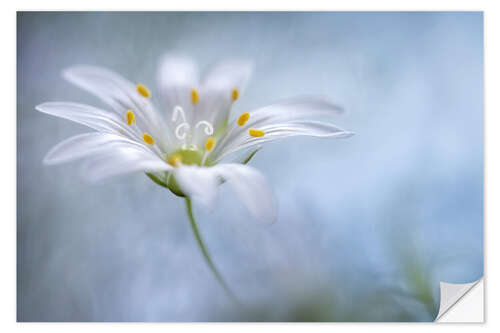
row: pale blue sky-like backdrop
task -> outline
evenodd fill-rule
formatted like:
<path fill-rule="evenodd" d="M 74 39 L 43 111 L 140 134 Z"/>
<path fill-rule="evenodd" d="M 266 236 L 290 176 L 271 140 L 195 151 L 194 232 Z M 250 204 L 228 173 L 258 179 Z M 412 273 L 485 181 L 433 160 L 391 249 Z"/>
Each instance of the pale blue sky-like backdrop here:
<path fill-rule="evenodd" d="M 483 16 L 482 12 L 192 13 L 52 13 L 22 12 L 18 13 L 17 62 L 17 189 L 17 315 L 19 321 L 305 321 L 316 320 L 365 321 L 430 321 L 436 316 L 439 302 L 439 281 L 462 283 L 474 281 L 483 276 Z M 245 307 L 234 307 L 209 271 L 194 240 L 184 208 L 184 202 L 139 173 L 91 185 L 79 178 L 76 164 L 47 167 L 41 163 L 46 151 L 63 139 L 88 130 L 82 126 L 37 112 L 34 106 L 47 101 L 71 101 L 106 107 L 96 98 L 62 79 L 61 70 L 76 63 L 105 66 L 136 82 L 148 84 L 154 95 L 157 61 L 166 52 L 178 52 L 193 56 L 203 68 L 228 56 L 252 59 L 257 67 L 245 93 L 232 110 L 237 114 L 295 95 L 323 94 L 349 111 L 335 120 L 338 126 L 357 133 L 349 139 L 335 140 L 296 137 L 266 146 L 249 162 L 267 177 L 279 205 L 278 221 L 271 226 L 256 223 L 227 186 L 221 186 L 216 205 L 211 212 L 195 205 L 195 216 L 214 260 Z"/>

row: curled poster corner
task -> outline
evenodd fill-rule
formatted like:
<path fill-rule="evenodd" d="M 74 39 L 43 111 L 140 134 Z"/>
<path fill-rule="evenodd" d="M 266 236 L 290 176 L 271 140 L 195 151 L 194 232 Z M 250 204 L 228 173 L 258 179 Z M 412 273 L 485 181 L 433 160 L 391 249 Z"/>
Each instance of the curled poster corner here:
<path fill-rule="evenodd" d="M 483 322 L 483 278 L 470 283 L 460 284 L 455 284 L 443 282 L 440 282 L 440 305 L 439 312 L 435 320 L 437 322 Z M 480 289 L 479 293 L 474 295 L 474 299 L 467 300 L 467 302 L 474 302 L 471 304 L 467 304 L 467 310 L 465 307 L 458 312 L 452 319 L 449 315 L 458 304 L 466 301 L 467 296 L 476 285 L 480 285 Z M 465 310 L 470 316 L 472 310 L 476 312 L 478 316 L 472 316 L 475 318 L 465 318 L 460 316 L 461 312 Z"/>

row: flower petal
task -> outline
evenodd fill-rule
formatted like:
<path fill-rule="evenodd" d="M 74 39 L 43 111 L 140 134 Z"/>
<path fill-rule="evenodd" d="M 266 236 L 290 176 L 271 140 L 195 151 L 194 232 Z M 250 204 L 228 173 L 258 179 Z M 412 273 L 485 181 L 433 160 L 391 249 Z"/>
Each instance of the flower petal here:
<path fill-rule="evenodd" d="M 221 179 L 230 184 L 235 192 L 256 219 L 265 222 L 273 222 L 276 217 L 276 210 L 274 200 L 269 187 L 263 175 L 258 171 L 251 167 L 239 164 L 222 164 L 211 167 L 188 166 L 184 165 L 174 170 L 175 178 L 184 193 L 189 196 L 200 201 L 207 206 L 212 206 L 216 200 L 217 187 Z"/>
<path fill-rule="evenodd" d="M 151 103 L 146 99 L 141 97 L 136 90 L 136 86 L 132 83 L 118 74 L 108 69 L 94 66 L 87 66 L 83 65 L 68 68 L 63 71 L 63 77 L 70 82 L 95 95 L 118 112 L 123 112 L 135 105 L 145 106 Z"/>
<path fill-rule="evenodd" d="M 215 173 L 213 168 L 200 167 L 192 165 L 183 165 L 173 170 L 175 179 L 184 193 L 190 197 L 201 202 L 205 205 L 211 207 L 215 202 L 218 183 L 217 174 Z"/>
<path fill-rule="evenodd" d="M 235 192 L 254 217 L 262 222 L 271 223 L 275 221 L 277 213 L 275 201 L 273 197 L 272 192 L 264 176 L 256 169 L 246 165 L 229 163 L 231 164 L 220 164 L 213 167 L 218 176 L 230 184 Z"/>
<path fill-rule="evenodd" d="M 87 126 L 101 132 L 108 133 L 127 134 L 128 138 L 134 135 L 133 134 L 120 117 L 113 113 L 96 108 L 88 105 L 66 102 L 46 102 L 35 107 L 38 111 L 55 116 L 70 120 Z"/>
<path fill-rule="evenodd" d="M 150 172 L 157 172 L 171 170 L 172 167 L 151 152 L 145 151 L 132 146 L 119 145 L 121 146 L 114 146 L 112 150 L 103 150 L 98 153 L 88 157 L 82 164 L 82 173 L 85 178 L 92 182 L 96 182 L 106 178 L 139 171 Z"/>
<path fill-rule="evenodd" d="M 199 89 L 199 75 L 196 63 L 189 58 L 171 55 L 165 55 L 161 62 L 158 75 L 158 84 L 162 101 L 166 108 L 166 114 L 169 121 L 176 106 L 181 106 L 185 113 L 188 122 L 191 123 L 192 119 L 193 105 L 193 94 L 192 89 Z"/>
<path fill-rule="evenodd" d="M 204 120 L 212 124 L 216 134 L 217 135 L 226 127 L 232 105 L 242 94 L 245 88 L 247 82 L 251 75 L 254 66 L 249 62 L 241 60 L 227 60 L 212 67 L 204 77 L 200 87 L 200 100 L 194 109 L 194 124 Z M 194 131 L 193 136 L 193 142 L 197 145 L 202 145 L 206 135 L 201 131 Z"/>
<path fill-rule="evenodd" d="M 172 167 L 156 155 L 148 148 L 134 141 L 115 134 L 103 133 L 87 133 L 72 137 L 55 146 L 46 156 L 44 160 L 45 164 L 55 164 L 62 163 L 84 158 L 86 160 L 82 163 L 83 175 L 91 181 L 97 181 L 109 177 L 117 175 L 136 171 L 155 172 L 171 170 Z"/>
<path fill-rule="evenodd" d="M 270 105 L 250 112 L 251 115 L 247 125 L 252 127 L 281 122 L 286 122 L 294 120 L 305 119 L 311 120 L 316 118 L 327 117 L 344 112 L 343 108 L 322 97 L 303 96 L 289 99 L 276 103 Z M 238 128 L 237 124 L 233 124 L 233 127 Z"/>
<path fill-rule="evenodd" d="M 152 133 L 156 136 L 163 136 L 166 131 L 166 125 L 154 108 L 149 99 L 140 95 L 137 91 L 136 85 L 114 72 L 104 68 L 92 66 L 74 66 L 63 71 L 63 77 L 70 82 L 95 95 L 114 109 L 118 113 L 120 117 L 124 118 L 127 110 L 131 109 L 135 113 L 138 127 L 147 132 Z"/>
<path fill-rule="evenodd" d="M 46 155 L 44 159 L 44 163 L 50 165 L 68 162 L 82 158 L 91 155 L 96 155 L 109 152 L 121 147 L 130 147 L 136 150 L 154 154 L 146 147 L 134 141 L 115 134 L 101 133 L 97 133 L 87 133 L 74 136 L 67 139 L 54 146 Z"/>
<path fill-rule="evenodd" d="M 204 77 L 202 85 L 204 86 L 208 86 L 221 91 L 225 90 L 228 94 L 227 95 L 228 100 L 231 100 L 232 94 L 232 90 L 235 89 L 243 90 L 246 86 L 246 84 L 253 71 L 253 65 L 250 61 L 235 59 L 230 60 L 226 60 L 218 63 L 212 67 Z"/>
<path fill-rule="evenodd" d="M 301 97 L 274 104 L 254 111 L 250 113 L 250 117 L 245 126 L 231 125 L 229 130 L 229 134 L 222 138 L 217 146 L 212 153 L 212 157 L 217 161 L 234 152 L 243 149 L 256 145 L 290 136 L 302 135 L 319 137 L 340 138 L 344 138 L 353 135 L 353 133 L 341 129 L 332 124 L 325 122 L 313 121 L 310 119 L 320 119 L 343 112 L 342 108 L 322 98 L 305 97 Z M 265 132 L 265 135 L 261 137 L 251 137 L 248 133 L 248 128 L 256 128 Z"/>
<path fill-rule="evenodd" d="M 265 143 L 293 136 L 309 136 L 323 138 L 346 138 L 355 134 L 352 132 L 346 131 L 332 124 L 310 121 L 294 121 L 294 122 L 279 124 L 264 126 L 259 128 L 265 132 L 265 135 L 261 137 L 254 137 L 247 135 L 243 135 L 236 139 L 219 152 L 219 154 L 215 160 L 218 161 L 228 155 L 237 151 Z"/>

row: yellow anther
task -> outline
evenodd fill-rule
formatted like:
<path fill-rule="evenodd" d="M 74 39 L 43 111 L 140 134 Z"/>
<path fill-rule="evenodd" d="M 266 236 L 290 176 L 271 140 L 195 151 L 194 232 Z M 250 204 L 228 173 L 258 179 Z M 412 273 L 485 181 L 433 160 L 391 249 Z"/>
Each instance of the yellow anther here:
<path fill-rule="evenodd" d="M 262 130 L 250 128 L 248 132 L 250 136 L 255 137 L 261 137 L 265 135 L 265 132 Z"/>
<path fill-rule="evenodd" d="M 237 120 L 237 124 L 240 126 L 244 126 L 247 121 L 249 120 L 250 116 L 251 115 L 247 112 L 246 112 L 242 114 L 241 114 Z"/>
<path fill-rule="evenodd" d="M 207 139 L 205 143 L 205 148 L 207 151 L 211 151 L 213 148 L 215 144 L 215 138 L 211 137 L 207 138 Z"/>
<path fill-rule="evenodd" d="M 146 98 L 149 98 L 151 95 L 147 87 L 142 84 L 138 84 L 137 87 L 136 87 L 139 94 Z"/>
<path fill-rule="evenodd" d="M 126 117 L 128 125 L 131 125 L 136 123 L 135 116 L 132 110 L 128 110 L 126 114 Z"/>
<path fill-rule="evenodd" d="M 182 161 L 182 160 L 181 156 L 177 154 L 172 154 L 168 159 L 168 163 L 173 166 L 176 167 L 180 165 Z"/>
<path fill-rule="evenodd" d="M 147 133 L 144 133 L 142 137 L 145 143 L 149 145 L 154 145 L 155 142 L 152 136 Z"/>
<path fill-rule="evenodd" d="M 192 89 L 191 92 L 191 98 L 192 104 L 197 104 L 199 101 L 199 95 L 196 89 Z"/>
<path fill-rule="evenodd" d="M 239 92 L 238 89 L 233 89 L 232 92 L 232 98 L 233 102 L 237 100 L 239 96 Z"/>

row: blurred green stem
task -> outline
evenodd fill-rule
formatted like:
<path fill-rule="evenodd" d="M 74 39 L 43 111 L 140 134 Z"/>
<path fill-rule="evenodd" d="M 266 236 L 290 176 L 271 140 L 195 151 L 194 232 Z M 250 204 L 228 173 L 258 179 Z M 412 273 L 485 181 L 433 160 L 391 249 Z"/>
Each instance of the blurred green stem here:
<path fill-rule="evenodd" d="M 217 279 L 228 295 L 235 303 L 240 304 L 240 303 L 234 295 L 214 264 L 201 237 L 196 223 L 194 217 L 192 210 L 191 198 L 186 197 L 186 206 L 187 212 L 190 222 L 190 224 L 198 244 L 205 259 L 209 267 Z"/>

